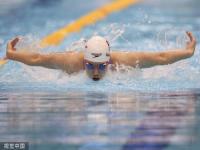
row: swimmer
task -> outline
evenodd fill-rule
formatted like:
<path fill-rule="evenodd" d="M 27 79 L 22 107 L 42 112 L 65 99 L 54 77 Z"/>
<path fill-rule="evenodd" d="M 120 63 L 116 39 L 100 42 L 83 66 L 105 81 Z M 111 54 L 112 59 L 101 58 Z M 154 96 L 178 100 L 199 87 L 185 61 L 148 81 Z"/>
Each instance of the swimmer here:
<path fill-rule="evenodd" d="M 40 66 L 52 69 L 60 69 L 64 71 L 69 74 L 81 71 L 81 70 L 85 70 L 88 76 L 92 79 L 96 81 L 102 79 L 105 75 L 108 69 L 109 63 L 114 69 L 118 65 L 123 65 L 127 66 L 143 68 L 147 68 L 152 67 L 158 65 L 166 65 L 171 64 L 180 60 L 188 58 L 194 55 L 196 44 L 196 40 L 191 32 L 186 32 L 186 33 L 190 40 L 187 43 L 185 49 L 176 49 L 167 51 L 157 52 L 120 52 L 116 51 L 110 52 L 110 46 L 108 42 L 105 38 L 98 36 L 94 36 L 85 42 L 85 50 L 82 52 L 78 52 L 72 51 L 68 52 L 56 53 L 42 54 L 33 52 L 23 51 L 16 51 L 15 46 L 19 40 L 18 37 L 10 41 L 7 45 L 7 50 L 6 57 L 11 60 L 18 61 L 31 66 Z"/>

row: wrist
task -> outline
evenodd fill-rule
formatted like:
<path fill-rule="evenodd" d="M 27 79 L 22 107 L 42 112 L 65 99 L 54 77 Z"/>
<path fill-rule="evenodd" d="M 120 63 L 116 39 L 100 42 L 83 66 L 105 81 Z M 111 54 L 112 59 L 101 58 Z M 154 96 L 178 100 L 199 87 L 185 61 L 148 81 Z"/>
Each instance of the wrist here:
<path fill-rule="evenodd" d="M 6 57 L 9 59 L 13 59 L 12 58 L 14 52 L 10 50 L 9 49 L 6 53 Z"/>
<path fill-rule="evenodd" d="M 188 54 L 191 58 L 194 54 L 194 50 L 192 49 L 187 49 L 188 53 Z"/>

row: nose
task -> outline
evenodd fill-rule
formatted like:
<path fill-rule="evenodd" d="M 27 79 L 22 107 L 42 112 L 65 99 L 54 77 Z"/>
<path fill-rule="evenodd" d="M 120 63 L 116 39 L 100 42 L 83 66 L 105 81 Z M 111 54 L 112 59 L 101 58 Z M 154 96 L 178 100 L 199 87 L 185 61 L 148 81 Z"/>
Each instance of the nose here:
<path fill-rule="evenodd" d="M 93 75 L 94 77 L 98 77 L 99 75 L 99 71 L 97 66 L 96 65 L 93 71 Z"/>

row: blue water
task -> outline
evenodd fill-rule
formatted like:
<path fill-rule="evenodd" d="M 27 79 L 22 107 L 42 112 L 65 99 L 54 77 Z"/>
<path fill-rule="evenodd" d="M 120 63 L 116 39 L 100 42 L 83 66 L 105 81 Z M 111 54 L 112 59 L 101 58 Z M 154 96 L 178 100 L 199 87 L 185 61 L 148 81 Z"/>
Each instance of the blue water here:
<path fill-rule="evenodd" d="M 180 61 L 171 65 L 153 67 L 145 70 L 125 68 L 126 72 L 108 72 L 107 76 L 100 82 L 95 82 L 91 80 L 82 72 L 72 75 L 67 75 L 61 71 L 27 66 L 23 64 L 10 61 L 0 69 L 0 142 L 26 141 L 30 143 L 30 150 L 69 149 L 91 150 L 130 149 L 165 149 L 170 150 L 185 149 L 198 150 L 200 146 L 198 142 L 200 137 L 199 122 L 199 95 L 200 79 L 199 44 L 197 44 L 195 55 L 189 59 Z M 5 56 L 6 43 L 14 37 L 20 35 L 24 38 L 19 45 L 32 51 L 49 52 L 54 52 L 71 50 L 81 50 L 81 40 L 86 39 L 95 34 L 103 35 L 109 39 L 112 51 L 162 51 L 177 48 L 183 48 L 187 39 L 184 32 L 188 30 L 193 32 L 198 41 L 200 34 L 200 14 L 199 10 L 200 2 L 196 0 L 152 0 L 144 1 L 123 11 L 111 14 L 104 20 L 88 27 L 84 28 L 81 32 L 73 34 L 64 40 L 62 44 L 56 47 L 52 47 L 39 51 L 33 43 L 89 12 L 111 1 L 112 0 L 87 0 L 86 4 L 79 0 L 74 1 L 54 0 L 16 0 L 8 2 L 0 2 L 0 57 Z"/>

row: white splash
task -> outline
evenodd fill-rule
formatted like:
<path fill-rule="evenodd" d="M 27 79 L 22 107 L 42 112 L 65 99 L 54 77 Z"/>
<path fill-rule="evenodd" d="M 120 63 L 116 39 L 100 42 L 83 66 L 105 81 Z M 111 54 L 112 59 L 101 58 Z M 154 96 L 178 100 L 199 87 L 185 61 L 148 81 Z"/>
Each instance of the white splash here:
<path fill-rule="evenodd" d="M 15 48 L 19 51 L 33 51 L 38 52 L 42 50 L 42 48 L 39 43 L 40 43 L 40 39 L 39 41 L 38 37 L 34 36 L 30 34 L 31 35 L 21 36 L 17 37 L 19 38 L 19 42 L 16 44 Z"/>
<path fill-rule="evenodd" d="M 20 63 L 20 65 L 12 67 L 12 71 L 8 68 L 4 70 L 4 74 L 0 77 L 0 81 L 9 80 L 13 82 L 18 80 L 25 82 L 28 80 L 32 82 L 47 83 L 52 83 L 56 88 L 60 87 L 68 89 L 72 87 L 75 88 L 81 88 L 85 90 L 98 90 L 123 89 L 146 90 L 158 89 L 189 88 L 193 87 L 194 88 L 200 86 L 199 77 L 200 71 L 197 66 L 200 64 L 199 59 L 199 52 L 196 52 L 194 57 L 192 59 L 192 64 L 190 60 L 185 60 L 178 62 L 174 64 L 163 66 L 159 66 L 146 69 L 141 69 L 129 67 L 121 65 L 117 65 L 117 71 L 113 72 L 112 71 L 108 71 L 104 79 L 98 82 L 95 82 L 88 78 L 85 71 L 69 75 L 59 70 L 46 69 L 42 67 L 31 67 Z M 179 48 L 183 48 L 187 40 L 188 40 L 184 30 L 180 29 L 171 29 L 164 29 L 157 33 L 156 39 L 142 39 L 142 42 L 138 41 L 137 40 L 135 44 L 139 47 L 145 47 L 151 51 L 159 51 L 160 49 Z M 129 32 L 134 32 L 135 28 L 132 27 L 131 24 L 123 25 L 115 23 L 100 28 L 97 32 L 91 33 L 105 36 L 111 43 L 115 43 L 120 46 L 126 45 L 128 48 L 132 49 L 132 43 L 126 34 Z M 52 50 L 42 50 L 38 45 L 39 39 L 32 35 L 24 36 L 16 46 L 17 50 L 25 50 L 39 52 L 52 52 Z M 71 44 L 66 50 L 66 51 L 70 50 L 79 51 L 83 50 L 85 45 L 85 39 L 89 39 L 89 35 L 88 38 L 82 37 Z M 136 34 L 133 36 L 136 40 L 142 38 L 143 34 Z M 12 64 L 10 62 L 8 66 Z M 191 82 L 184 82 L 189 81 Z"/>

